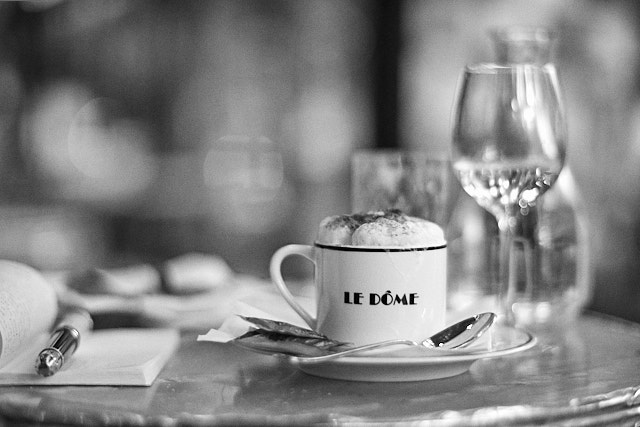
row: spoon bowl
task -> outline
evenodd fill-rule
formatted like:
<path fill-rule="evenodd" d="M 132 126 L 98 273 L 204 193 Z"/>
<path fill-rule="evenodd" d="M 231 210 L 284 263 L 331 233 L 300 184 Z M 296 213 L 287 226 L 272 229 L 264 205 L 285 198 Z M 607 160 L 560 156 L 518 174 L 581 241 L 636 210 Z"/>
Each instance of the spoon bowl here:
<path fill-rule="evenodd" d="M 384 341 L 350 348 L 325 355 L 319 356 L 298 356 L 297 358 L 307 363 L 319 363 L 380 348 L 401 345 L 405 345 L 424 348 L 450 350 L 463 348 L 469 345 L 475 341 L 490 328 L 496 319 L 496 314 L 489 312 L 472 316 L 447 327 L 421 342 L 400 339 Z"/>
<path fill-rule="evenodd" d="M 496 318 L 496 314 L 489 312 L 485 312 L 467 318 L 448 327 L 426 339 L 421 343 L 427 347 L 431 347 L 451 349 L 466 347 L 476 340 L 488 329 L 492 326 Z"/>

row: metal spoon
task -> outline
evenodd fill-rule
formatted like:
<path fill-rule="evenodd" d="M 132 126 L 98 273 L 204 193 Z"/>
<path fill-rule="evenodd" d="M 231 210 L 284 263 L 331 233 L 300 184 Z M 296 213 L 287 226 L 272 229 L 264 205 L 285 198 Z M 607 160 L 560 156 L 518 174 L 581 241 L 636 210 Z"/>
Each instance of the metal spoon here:
<path fill-rule="evenodd" d="M 419 343 L 411 340 L 390 340 L 351 348 L 338 352 L 320 356 L 300 356 L 295 358 L 302 360 L 306 363 L 323 362 L 366 351 L 394 345 L 405 345 L 429 348 L 432 349 L 451 349 L 462 348 L 470 344 L 481 336 L 495 321 L 496 315 L 490 312 L 486 312 L 467 318 L 448 327 Z"/>

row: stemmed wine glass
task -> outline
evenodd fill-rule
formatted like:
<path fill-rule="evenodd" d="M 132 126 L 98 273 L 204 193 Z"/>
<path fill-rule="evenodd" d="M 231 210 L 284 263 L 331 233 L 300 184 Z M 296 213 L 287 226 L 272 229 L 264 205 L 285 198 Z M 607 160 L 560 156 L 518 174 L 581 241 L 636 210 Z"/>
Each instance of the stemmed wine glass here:
<path fill-rule="evenodd" d="M 553 185 L 564 164 L 566 131 L 562 104 L 559 93 L 557 77 L 553 65 L 520 64 L 502 65 L 484 63 L 465 67 L 460 78 L 454 109 L 451 160 L 457 177 L 465 191 L 497 219 L 500 236 L 499 274 L 497 295 L 500 303 L 498 310 L 503 323 L 513 323 L 512 303 L 515 296 L 515 274 L 510 269 L 513 242 L 522 220 L 539 197 Z"/>

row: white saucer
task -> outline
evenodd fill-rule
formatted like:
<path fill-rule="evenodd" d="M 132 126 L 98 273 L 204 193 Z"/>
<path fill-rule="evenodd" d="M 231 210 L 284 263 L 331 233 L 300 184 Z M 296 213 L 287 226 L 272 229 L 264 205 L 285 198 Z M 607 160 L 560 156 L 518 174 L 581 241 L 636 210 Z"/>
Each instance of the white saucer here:
<path fill-rule="evenodd" d="M 486 335 L 491 335 L 480 345 L 475 345 L 464 350 L 460 350 L 460 354 L 450 354 L 442 356 L 424 355 L 415 355 L 415 348 L 411 356 L 404 356 L 401 351 L 394 352 L 394 355 L 380 353 L 367 356 L 347 356 L 339 359 L 310 363 L 305 360 L 294 356 L 288 357 L 289 362 L 307 374 L 327 378 L 354 381 L 385 382 L 400 382 L 419 381 L 451 377 L 466 372 L 474 362 L 481 359 L 501 357 L 514 354 L 532 348 L 536 343 L 535 337 L 522 329 L 501 327 L 496 328 Z"/>

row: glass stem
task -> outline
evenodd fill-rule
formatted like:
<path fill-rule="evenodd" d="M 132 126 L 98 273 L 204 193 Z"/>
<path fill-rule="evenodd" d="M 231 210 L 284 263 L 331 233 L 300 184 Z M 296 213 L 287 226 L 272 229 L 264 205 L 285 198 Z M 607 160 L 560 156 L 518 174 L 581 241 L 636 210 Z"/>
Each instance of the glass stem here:
<path fill-rule="evenodd" d="M 512 263 L 513 259 L 512 255 L 513 249 L 513 234 L 509 227 L 500 228 L 499 244 L 498 285 L 499 287 L 497 292 L 499 313 L 497 313 L 503 323 L 510 325 L 514 323 L 513 311 L 511 306 L 513 301 L 516 283 L 515 271 L 515 267 Z"/>
<path fill-rule="evenodd" d="M 498 289 L 497 295 L 498 299 L 498 303 L 499 317 L 504 324 L 511 325 L 515 324 L 515 319 L 512 305 L 515 301 L 517 291 L 518 271 L 518 260 L 515 251 L 515 237 L 518 231 L 519 218 L 519 214 L 516 209 L 512 209 L 506 208 L 503 216 L 498 218 L 499 236 Z"/>
<path fill-rule="evenodd" d="M 500 233 L 500 238 L 498 282 L 498 307 L 503 323 L 514 325 L 518 317 L 515 303 L 530 303 L 534 301 L 536 282 L 536 265 L 535 244 L 531 226 L 535 226 L 536 219 L 530 211 L 526 217 L 518 211 L 505 210 L 505 215 L 499 218 L 498 222 Z"/>

